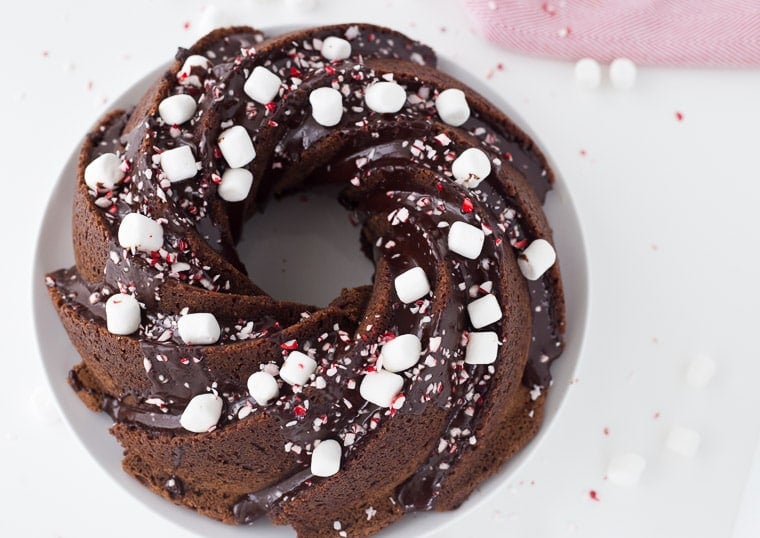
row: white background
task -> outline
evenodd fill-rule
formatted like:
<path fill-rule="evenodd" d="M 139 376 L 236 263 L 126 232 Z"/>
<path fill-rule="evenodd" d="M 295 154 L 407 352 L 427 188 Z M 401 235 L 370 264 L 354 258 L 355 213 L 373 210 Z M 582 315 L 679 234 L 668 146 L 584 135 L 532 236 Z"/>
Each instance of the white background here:
<path fill-rule="evenodd" d="M 503 96 L 538 134 L 571 190 L 584 231 L 590 266 L 591 316 L 578 375 L 554 424 L 528 462 L 495 496 L 440 532 L 439 536 L 657 536 L 731 537 L 758 438 L 760 354 L 757 347 L 760 174 L 756 159 L 760 142 L 760 70 L 641 68 L 636 88 L 626 93 L 604 88 L 586 93 L 575 88 L 571 63 L 519 56 L 485 44 L 474 32 L 461 6 L 452 0 L 360 2 L 325 0 L 313 11 L 293 7 L 297 2 L 221 2 L 132 0 L 122 4 L 78 1 L 18 3 L 0 19 L 2 54 L 0 176 L 6 194 L 1 216 L 3 233 L 1 322 L 3 379 L 0 395 L 0 528 L 4 536 L 59 537 L 185 536 L 189 535 L 137 502 L 110 481 L 56 416 L 36 350 L 30 299 L 32 251 L 47 199 L 60 169 L 89 128 L 127 86 L 173 56 L 178 45 L 190 45 L 208 24 L 234 22 L 262 26 L 357 21 L 384 23 L 426 42 L 451 59 L 465 62 L 467 69 Z M 610 456 L 630 450 L 642 454 L 649 463 L 638 486 L 623 489 L 603 479 Z M 703 445 L 693 460 L 666 452 L 663 438 L 676 423 L 700 431 Z M 696 353 L 709 354 L 719 365 L 712 385 L 700 392 L 685 385 L 683 372 Z M 735 533 L 740 538 L 760 535 L 760 525 L 751 514 L 760 502 L 760 485 L 747 490 L 754 501 Z"/>

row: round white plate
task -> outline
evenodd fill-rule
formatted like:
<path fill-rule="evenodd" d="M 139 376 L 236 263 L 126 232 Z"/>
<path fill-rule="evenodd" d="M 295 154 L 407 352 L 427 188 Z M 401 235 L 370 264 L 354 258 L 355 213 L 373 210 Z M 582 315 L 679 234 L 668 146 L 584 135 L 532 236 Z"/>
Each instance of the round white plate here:
<path fill-rule="evenodd" d="M 298 195 L 270 203 L 265 213 L 249 221 L 239 249 L 255 281 L 274 297 L 324 304 L 337 295 L 341 288 L 370 282 L 373 266 L 359 251 L 359 231 L 350 224 L 346 213 L 334 199 L 317 190 L 305 193 L 306 201 Z M 175 505 L 152 493 L 121 469 L 122 449 L 108 431 L 111 421 L 107 415 L 91 413 L 67 384 L 68 371 L 81 360 L 69 340 L 49 299 L 44 282 L 44 274 L 73 264 L 71 241 L 71 203 L 74 190 L 78 152 L 76 147 L 61 172 L 49 201 L 36 246 L 33 276 L 33 305 L 39 350 L 48 379 L 66 421 L 84 447 L 116 484 L 131 493 L 135 499 L 192 534 L 222 538 L 252 535 L 249 528 L 227 526 Z M 531 455 L 558 417 L 581 353 L 587 316 L 588 294 L 587 262 L 582 231 L 566 184 L 559 176 L 554 190 L 549 194 L 545 208 L 555 236 L 555 244 L 561 264 L 567 304 L 567 346 L 561 358 L 553 366 L 554 387 L 548 394 L 544 423 L 538 435 L 495 476 L 482 484 L 462 507 L 454 512 L 411 514 L 381 533 L 386 537 L 431 536 L 496 493 Z M 439 67 L 468 84 L 510 115 L 514 121 L 529 133 L 544 151 L 551 153 L 523 123 L 516 112 L 476 78 L 457 65 L 442 58 Z M 130 108 L 167 66 L 161 66 L 136 83 L 114 102 L 113 108 Z M 255 523 L 257 538 L 277 538 L 295 535 L 291 529 L 273 526 L 267 520 Z M 283 28 L 273 28 L 271 34 L 281 33 Z"/>

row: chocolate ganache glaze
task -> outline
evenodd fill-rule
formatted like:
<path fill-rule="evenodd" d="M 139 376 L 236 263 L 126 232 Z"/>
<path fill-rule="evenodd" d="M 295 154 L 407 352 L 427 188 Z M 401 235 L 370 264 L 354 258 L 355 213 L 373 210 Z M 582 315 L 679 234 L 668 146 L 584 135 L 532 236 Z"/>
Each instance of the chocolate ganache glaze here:
<path fill-rule="evenodd" d="M 476 486 L 531 439 L 540 426 L 551 363 L 562 353 L 565 324 L 563 292 L 549 227 L 541 207 L 554 178 L 541 152 L 518 127 L 483 97 L 437 69 L 433 50 L 391 30 L 362 23 L 307 29 L 272 38 L 248 27 L 218 29 L 178 54 L 174 63 L 132 110 L 111 112 L 86 139 L 81 151 L 74 204 L 75 267 L 48 274 L 49 293 L 82 360 L 70 373 L 70 384 L 90 408 L 111 414 L 114 434 L 125 449 L 124 469 L 167 499 L 228 523 L 249 523 L 265 515 L 278 524 L 292 525 L 301 537 L 372 534 L 412 510 L 449 510 L 461 504 Z M 375 263 L 374 285 L 347 289 L 325 308 L 278 301 L 250 281 L 235 249 L 245 221 L 271 199 L 324 183 L 341 185 L 340 201 L 361 225 L 361 248 Z"/>

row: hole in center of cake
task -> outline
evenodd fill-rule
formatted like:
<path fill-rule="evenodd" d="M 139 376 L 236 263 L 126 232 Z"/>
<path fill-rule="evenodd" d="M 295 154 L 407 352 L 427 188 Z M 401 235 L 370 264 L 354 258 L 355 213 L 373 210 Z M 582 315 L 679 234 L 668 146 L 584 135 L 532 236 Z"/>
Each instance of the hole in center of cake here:
<path fill-rule="evenodd" d="M 361 252 L 360 237 L 360 226 L 352 224 L 349 213 L 338 201 L 338 193 L 345 186 L 325 185 L 279 199 L 270 199 L 264 211 L 253 216 L 244 226 L 242 237 L 237 249 L 252 281 L 275 299 L 294 301 L 326 307 L 345 288 L 371 284 L 375 265 Z"/>

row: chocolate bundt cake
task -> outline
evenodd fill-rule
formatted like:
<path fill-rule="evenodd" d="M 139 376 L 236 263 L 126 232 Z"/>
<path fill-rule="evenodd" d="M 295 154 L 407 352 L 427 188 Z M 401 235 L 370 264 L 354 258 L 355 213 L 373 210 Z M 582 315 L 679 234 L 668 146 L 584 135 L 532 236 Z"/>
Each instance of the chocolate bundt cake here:
<path fill-rule="evenodd" d="M 112 415 L 112 432 L 124 448 L 123 468 L 159 495 L 223 522 L 242 525 L 267 515 L 275 524 L 291 525 L 300 537 L 369 536 L 411 511 L 453 509 L 534 436 L 540 425 L 551 364 L 562 352 L 565 321 L 563 292 L 550 229 L 541 206 L 554 178 L 542 154 L 526 134 L 486 99 L 436 68 L 435 52 L 395 31 L 362 23 L 308 29 L 271 37 L 249 27 L 218 29 L 185 50 L 130 111 L 111 111 L 86 138 L 79 158 L 73 216 L 75 267 L 48 274 L 49 294 L 82 361 L 70 371 L 70 384 L 89 408 Z M 327 183 L 341 186 L 340 200 L 360 224 L 360 247 L 375 263 L 374 284 L 345 290 L 325 308 L 276 300 L 249 279 L 235 249 L 246 220 L 272 198 Z"/>

